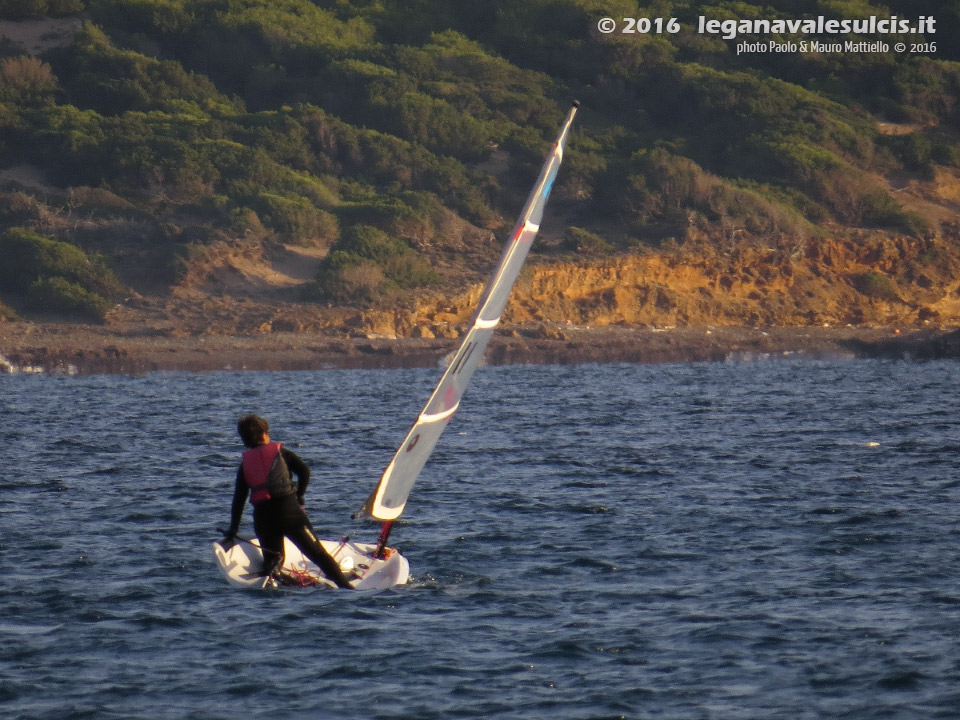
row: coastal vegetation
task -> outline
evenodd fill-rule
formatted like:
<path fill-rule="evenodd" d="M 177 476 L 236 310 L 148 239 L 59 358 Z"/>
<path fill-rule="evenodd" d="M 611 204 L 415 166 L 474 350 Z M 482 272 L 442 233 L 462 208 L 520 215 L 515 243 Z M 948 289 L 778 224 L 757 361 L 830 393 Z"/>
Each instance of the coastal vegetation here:
<path fill-rule="evenodd" d="M 0 270 L 0 285 L 13 295 L 27 298 L 30 304 L 44 311 L 79 316 L 98 321 L 103 319 L 111 304 L 107 298 L 119 296 L 123 287 L 102 256 L 89 257 L 84 251 L 72 244 L 44 237 L 28 230 L 12 229 L 0 235 L 0 257 L 4 258 Z"/>
<path fill-rule="evenodd" d="M 292 245 L 328 252 L 301 301 L 359 307 L 394 303 L 470 276 L 459 259 L 494 254 L 503 231 L 511 224 L 570 100 L 578 97 L 584 105 L 551 203 L 557 221 L 536 252 L 557 257 L 604 257 L 709 243 L 715 252 L 760 245 L 789 252 L 843 228 L 882 232 L 928 242 L 943 231 L 944 218 L 901 202 L 890 178 L 933 179 L 943 172 L 960 176 L 960 1 L 789 0 L 779 3 L 587 0 L 468 3 L 426 0 L 6 0 L 0 10 L 7 21 L 71 22 L 68 39 L 31 48 L 13 38 L 0 39 L 0 222 L 0 314 L 49 313 L 99 320 L 130 290 L 172 286 L 216 248 Z M 697 19 L 914 16 L 936 15 L 937 35 L 907 40 L 936 42 L 935 52 L 736 53 L 736 42 L 697 32 Z M 678 18 L 677 32 L 600 33 L 597 22 L 605 18 Z M 862 274 L 849 278 L 849 287 L 877 300 L 898 297 L 888 278 Z"/>

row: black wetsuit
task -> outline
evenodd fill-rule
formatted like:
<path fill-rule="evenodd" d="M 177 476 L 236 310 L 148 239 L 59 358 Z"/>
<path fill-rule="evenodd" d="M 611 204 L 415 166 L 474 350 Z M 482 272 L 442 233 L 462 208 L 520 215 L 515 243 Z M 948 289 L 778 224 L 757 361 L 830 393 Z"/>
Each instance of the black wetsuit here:
<path fill-rule="evenodd" d="M 312 528 L 303 506 L 305 493 L 310 477 L 309 467 L 295 454 L 285 448 L 281 448 L 282 457 L 290 471 L 297 476 L 296 492 L 255 504 L 253 512 L 254 529 L 264 552 L 264 573 L 269 574 L 282 564 L 284 537 L 288 537 L 308 558 L 320 567 L 325 576 L 341 587 L 351 587 L 336 562 L 321 545 L 313 533 Z M 237 474 L 231 517 L 230 536 L 238 532 L 245 503 L 250 493 L 250 488 L 245 479 L 242 463 Z"/>

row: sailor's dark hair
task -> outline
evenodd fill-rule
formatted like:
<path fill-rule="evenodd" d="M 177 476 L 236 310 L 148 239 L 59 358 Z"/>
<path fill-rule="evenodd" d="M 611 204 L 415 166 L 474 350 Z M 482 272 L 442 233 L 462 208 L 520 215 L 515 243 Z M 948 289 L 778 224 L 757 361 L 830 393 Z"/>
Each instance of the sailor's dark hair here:
<path fill-rule="evenodd" d="M 250 414 L 238 420 L 237 426 L 238 432 L 245 446 L 249 448 L 257 447 L 261 443 L 262 437 L 268 433 L 269 429 L 268 423 L 265 419 L 254 414 Z"/>

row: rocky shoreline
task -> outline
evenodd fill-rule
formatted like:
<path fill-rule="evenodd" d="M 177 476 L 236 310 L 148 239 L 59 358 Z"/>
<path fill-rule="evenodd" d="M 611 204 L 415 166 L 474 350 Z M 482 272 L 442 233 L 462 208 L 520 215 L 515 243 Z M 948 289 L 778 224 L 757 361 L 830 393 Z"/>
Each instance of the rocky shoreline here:
<path fill-rule="evenodd" d="M 375 336 L 339 337 L 321 333 L 271 333 L 252 335 L 164 335 L 141 329 L 30 323 L 0 323 L 0 372 L 24 372 L 78 375 L 101 374 L 143 374 L 156 371 L 192 372 L 259 370 L 383 369 L 436 366 L 457 347 L 457 340 Z M 669 363 L 740 361 L 789 357 L 854 359 L 872 357 L 921 359 L 960 358 L 960 330 L 899 331 L 887 328 L 773 328 L 763 329 L 732 327 L 686 328 L 609 327 L 605 328 L 568 327 L 553 329 L 543 326 L 503 330 L 494 337 L 486 355 L 488 364 Z"/>

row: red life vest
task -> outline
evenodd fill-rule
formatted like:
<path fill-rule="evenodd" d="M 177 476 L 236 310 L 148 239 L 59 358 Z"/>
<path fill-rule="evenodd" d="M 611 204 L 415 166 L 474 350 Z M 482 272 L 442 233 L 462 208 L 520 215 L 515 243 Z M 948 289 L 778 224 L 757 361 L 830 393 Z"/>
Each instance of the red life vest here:
<path fill-rule="evenodd" d="M 268 481 L 272 467 L 280 454 L 281 442 L 272 442 L 242 452 L 242 462 L 244 474 L 244 479 L 251 491 L 251 503 L 255 505 L 271 499 L 271 495 L 268 488 Z"/>

